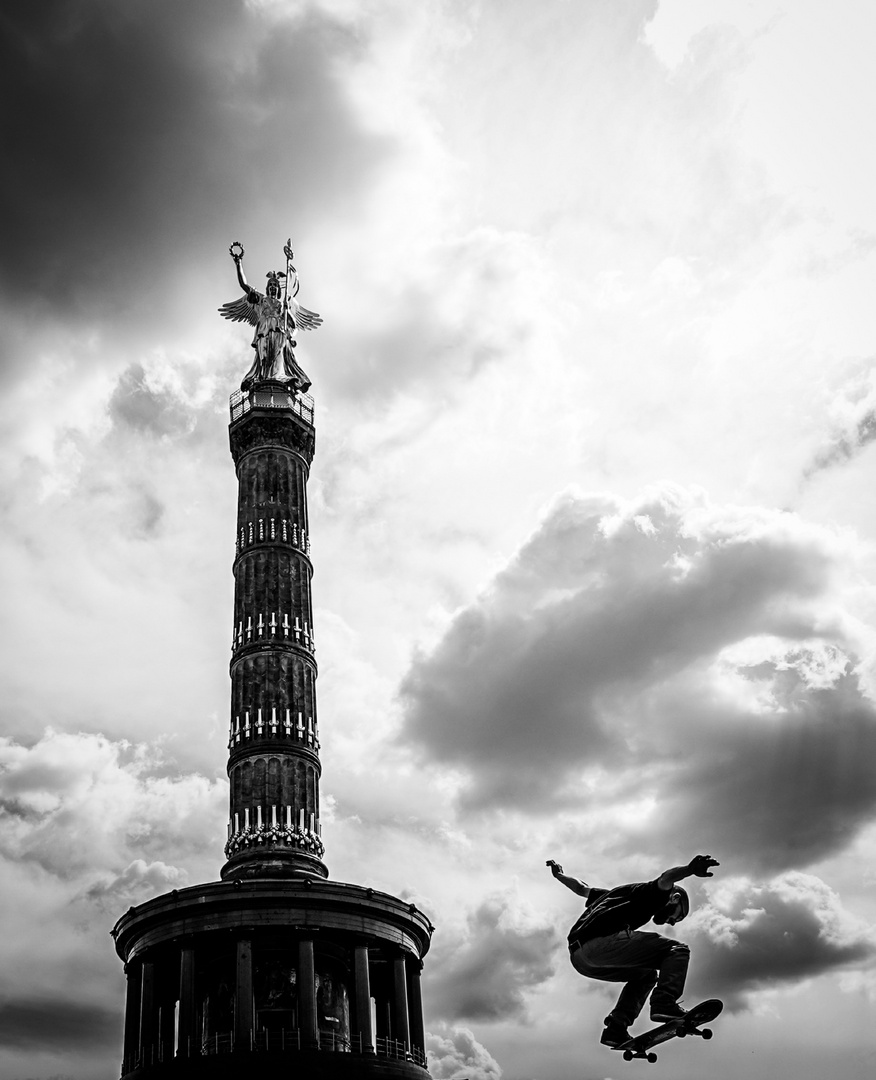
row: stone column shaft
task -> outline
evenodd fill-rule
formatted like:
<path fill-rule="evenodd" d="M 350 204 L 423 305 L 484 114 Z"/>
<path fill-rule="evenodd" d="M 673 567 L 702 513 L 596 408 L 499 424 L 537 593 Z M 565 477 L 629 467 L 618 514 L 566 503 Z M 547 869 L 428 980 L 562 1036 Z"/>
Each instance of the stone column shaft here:
<path fill-rule="evenodd" d="M 418 1049 L 425 1059 L 425 1041 L 424 1018 L 422 1000 L 421 975 L 422 963 L 412 958 L 409 962 L 407 967 L 408 979 L 408 1005 L 410 1029 L 410 1034 L 412 1046 Z"/>
<path fill-rule="evenodd" d="M 195 949 L 184 946 L 180 951 L 179 1018 L 178 1027 L 178 1056 L 185 1058 L 191 1056 L 194 1049 L 196 1017 L 195 982 Z"/>
<path fill-rule="evenodd" d="M 141 993 L 142 989 L 142 971 L 139 963 L 133 962 L 126 966 L 127 989 L 126 998 L 124 1041 L 124 1059 L 123 1072 L 131 1071 L 140 1048 Z"/>
<path fill-rule="evenodd" d="M 303 873 L 327 878 L 320 835 L 319 782 L 321 772 L 316 704 L 316 667 L 311 592 L 312 566 L 309 555 L 306 484 L 314 449 L 313 414 L 278 383 L 275 395 L 270 389 L 249 395 L 250 409 L 231 414 L 230 441 L 238 478 L 238 524 L 231 668 L 231 703 L 228 771 L 230 782 L 229 834 L 222 877 L 291 877 Z M 251 842 L 254 831 L 260 842 Z"/>
<path fill-rule="evenodd" d="M 155 990 L 155 976 L 154 963 L 150 961 L 143 961 L 142 966 L 142 979 L 141 984 L 139 1038 L 141 1059 L 144 1064 L 151 1064 L 154 1056 L 156 1037 L 156 1023 L 154 994 Z"/>
<path fill-rule="evenodd" d="M 408 1013 L 406 966 L 404 955 L 396 957 L 393 962 L 393 1033 L 395 1038 L 404 1044 L 407 1049 L 410 1045 L 410 1033 Z"/>
<path fill-rule="evenodd" d="M 238 939 L 236 954 L 236 986 L 234 1012 L 234 1028 L 235 1048 L 248 1051 L 251 1047 L 253 1027 L 253 997 L 252 944 L 249 939 Z"/>
<path fill-rule="evenodd" d="M 303 1048 L 319 1047 L 319 1035 L 316 1005 L 314 949 L 313 940 L 304 939 L 299 942 L 299 978 L 298 982 L 299 1022 Z"/>
<path fill-rule="evenodd" d="M 160 1007 L 159 1038 L 160 1053 L 159 1058 L 164 1063 L 172 1061 L 174 1056 L 174 1044 L 176 1021 L 176 995 L 165 994 L 162 999 Z"/>
<path fill-rule="evenodd" d="M 356 1027 L 362 1043 L 362 1051 L 370 1053 L 374 1051 L 374 1039 L 372 1022 L 368 946 L 361 945 L 354 948 L 355 1002 Z"/>
<path fill-rule="evenodd" d="M 391 1004 L 388 996 L 379 995 L 376 1001 L 376 1012 L 377 1034 L 377 1039 L 389 1039 L 391 1036 Z"/>

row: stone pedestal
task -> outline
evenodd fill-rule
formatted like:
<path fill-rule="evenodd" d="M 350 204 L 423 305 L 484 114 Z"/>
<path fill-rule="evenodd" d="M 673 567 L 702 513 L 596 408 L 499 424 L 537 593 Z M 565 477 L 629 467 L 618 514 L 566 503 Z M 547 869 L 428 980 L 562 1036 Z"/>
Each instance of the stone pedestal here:
<path fill-rule="evenodd" d="M 418 971 L 430 942 L 432 926 L 420 911 L 390 895 L 352 885 L 318 879 L 221 881 L 176 891 L 129 910 L 113 930 L 117 950 L 129 973 L 129 1003 L 126 1013 L 125 1048 L 123 1075 L 127 1080 L 176 1076 L 213 1080 L 255 1067 L 264 1080 L 298 1074 L 316 1078 L 367 1078 L 390 1077 L 427 1080 Z M 159 995 L 158 987 L 179 987 L 177 998 Z M 372 1008 L 387 1021 L 372 1032 Z M 176 1007 L 179 1019 L 175 1036 L 169 1021 Z"/>

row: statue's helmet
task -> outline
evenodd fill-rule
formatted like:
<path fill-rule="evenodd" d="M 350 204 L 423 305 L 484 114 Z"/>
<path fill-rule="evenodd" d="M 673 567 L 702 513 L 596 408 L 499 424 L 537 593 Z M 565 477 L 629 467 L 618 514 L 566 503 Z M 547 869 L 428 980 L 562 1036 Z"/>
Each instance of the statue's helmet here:
<path fill-rule="evenodd" d="M 266 276 L 267 278 L 266 290 L 268 295 L 279 295 L 282 290 L 282 285 L 284 284 L 285 274 L 281 272 L 269 271 Z"/>

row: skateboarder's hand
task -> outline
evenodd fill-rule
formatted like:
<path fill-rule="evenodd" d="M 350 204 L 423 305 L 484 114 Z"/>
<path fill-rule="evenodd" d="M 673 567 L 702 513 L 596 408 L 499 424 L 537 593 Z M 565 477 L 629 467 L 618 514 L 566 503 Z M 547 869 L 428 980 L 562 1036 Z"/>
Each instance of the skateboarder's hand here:
<path fill-rule="evenodd" d="M 710 867 L 721 865 L 709 855 L 697 855 L 689 862 L 689 869 L 694 876 L 701 877 L 710 877 L 714 875 L 710 872 Z"/>
<path fill-rule="evenodd" d="M 554 877 L 556 877 L 564 872 L 562 866 L 553 860 L 547 860 L 546 864 L 551 868 L 551 871 Z"/>

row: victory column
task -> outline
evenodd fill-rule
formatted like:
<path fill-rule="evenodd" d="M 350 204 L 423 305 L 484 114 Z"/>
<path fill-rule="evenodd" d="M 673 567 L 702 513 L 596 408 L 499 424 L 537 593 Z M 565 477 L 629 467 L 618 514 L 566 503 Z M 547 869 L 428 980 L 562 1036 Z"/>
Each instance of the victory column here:
<path fill-rule="evenodd" d="M 253 325 L 253 363 L 231 400 L 230 444 L 239 484 L 236 542 L 228 769 L 230 804 L 224 864 L 219 881 L 173 891 L 130 909 L 111 931 L 128 979 L 122 1076 L 127 1080 L 174 1078 L 224 1080 L 257 1072 L 265 1080 L 291 1073 L 320 1080 L 388 1077 L 427 1080 L 420 973 L 433 928 L 427 917 L 413 906 L 383 892 L 329 880 L 319 817 L 320 746 L 316 710 L 316 666 L 311 591 L 312 572 L 306 486 L 315 448 L 314 405 L 307 393 L 310 381 L 295 359 L 295 331 L 316 329 L 323 320 L 298 302 L 299 282 L 287 241 L 285 271 L 269 271 L 264 294 L 250 286 L 244 274 L 242 245 L 230 246 L 243 296 L 219 308 L 224 317 Z"/>

